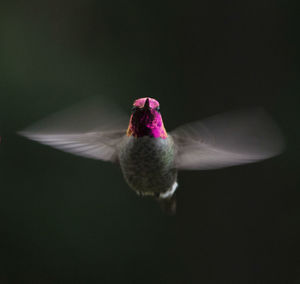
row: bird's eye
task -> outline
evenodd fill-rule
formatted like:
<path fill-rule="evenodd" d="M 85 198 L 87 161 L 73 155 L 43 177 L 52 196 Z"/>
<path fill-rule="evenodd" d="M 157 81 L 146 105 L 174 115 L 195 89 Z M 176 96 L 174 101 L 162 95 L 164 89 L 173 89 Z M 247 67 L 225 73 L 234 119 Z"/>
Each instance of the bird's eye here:
<path fill-rule="evenodd" d="M 156 111 L 160 112 L 160 107 L 158 107 L 160 106 L 156 107 Z"/>
<path fill-rule="evenodd" d="M 137 106 L 133 106 L 131 110 L 131 112 L 133 112 L 137 110 L 139 108 Z"/>

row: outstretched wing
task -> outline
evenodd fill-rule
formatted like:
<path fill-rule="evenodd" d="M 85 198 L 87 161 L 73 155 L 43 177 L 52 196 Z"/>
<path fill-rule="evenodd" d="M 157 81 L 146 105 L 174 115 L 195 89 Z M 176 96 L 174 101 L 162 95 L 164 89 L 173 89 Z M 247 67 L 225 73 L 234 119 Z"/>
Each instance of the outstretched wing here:
<path fill-rule="evenodd" d="M 213 116 L 204 120 L 184 125 L 171 132 L 173 138 L 177 147 L 177 153 L 175 161 L 177 169 L 198 169 L 203 170 L 220 168 L 250 163 L 269 158 L 279 154 L 283 151 L 284 145 L 284 140 L 278 128 L 268 115 L 260 108 L 256 108 L 250 110 L 227 113 Z"/>
<path fill-rule="evenodd" d="M 24 130 L 19 132 L 19 134 L 33 140 L 73 154 L 89 158 L 115 162 L 117 159 L 117 147 L 126 133 L 126 125 L 129 118 L 121 112 L 115 107 L 98 99 L 93 99 L 70 108 L 55 114 L 43 120 Z"/>
<path fill-rule="evenodd" d="M 125 131 L 114 131 L 92 132 L 72 134 L 53 134 L 33 133 L 24 131 L 19 133 L 32 140 L 51 146 L 60 150 L 84 157 L 89 158 L 115 162 L 117 161 L 117 146 L 120 141 L 125 134 Z"/>

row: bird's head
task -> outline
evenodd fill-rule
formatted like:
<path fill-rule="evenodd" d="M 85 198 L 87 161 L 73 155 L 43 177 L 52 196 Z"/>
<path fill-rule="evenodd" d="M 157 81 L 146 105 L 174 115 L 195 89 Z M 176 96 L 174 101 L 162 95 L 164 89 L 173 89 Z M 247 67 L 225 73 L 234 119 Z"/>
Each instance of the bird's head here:
<path fill-rule="evenodd" d="M 161 115 L 158 101 L 152 98 L 147 97 L 145 98 L 141 98 L 134 101 L 131 115 L 127 132 L 127 136 L 132 136 L 136 138 L 146 136 L 157 138 L 161 138 L 165 139 L 167 137 L 167 133 L 164 127 L 163 122 Z"/>

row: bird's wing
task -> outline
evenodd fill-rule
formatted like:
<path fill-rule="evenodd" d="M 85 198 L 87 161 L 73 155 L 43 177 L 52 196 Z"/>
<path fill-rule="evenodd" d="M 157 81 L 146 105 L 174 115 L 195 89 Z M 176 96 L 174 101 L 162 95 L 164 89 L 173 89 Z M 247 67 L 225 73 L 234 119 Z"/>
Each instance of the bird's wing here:
<path fill-rule="evenodd" d="M 118 110 L 116 106 L 98 99 L 92 99 L 57 113 L 41 121 L 18 133 L 28 138 L 64 151 L 77 155 L 90 158 L 108 161 L 117 161 L 117 147 L 126 133 L 126 126 L 128 122 L 128 117 Z"/>
<path fill-rule="evenodd" d="M 177 153 L 175 161 L 177 169 L 198 169 L 203 170 L 220 168 L 255 162 L 261 160 L 277 155 L 283 151 L 284 145 L 284 139 L 278 128 L 268 115 L 259 107 L 254 109 L 234 112 L 217 115 L 211 117 L 203 120 L 181 126 L 170 133 L 174 139 L 177 149 Z"/>
<path fill-rule="evenodd" d="M 23 131 L 20 132 L 20 134 L 32 140 L 51 146 L 60 150 L 84 157 L 89 158 L 113 162 L 117 161 L 117 146 L 126 132 L 124 131 L 113 131 L 93 132 L 70 134 L 52 134 L 34 133 Z"/>

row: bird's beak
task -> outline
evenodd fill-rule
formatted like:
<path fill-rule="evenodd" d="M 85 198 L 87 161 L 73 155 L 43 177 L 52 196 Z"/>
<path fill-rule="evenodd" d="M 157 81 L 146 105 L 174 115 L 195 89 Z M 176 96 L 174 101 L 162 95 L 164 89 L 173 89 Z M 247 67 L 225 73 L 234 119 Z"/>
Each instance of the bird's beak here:
<path fill-rule="evenodd" d="M 147 98 L 144 105 L 143 109 L 145 110 L 149 110 L 150 109 L 149 104 L 149 98 Z"/>

